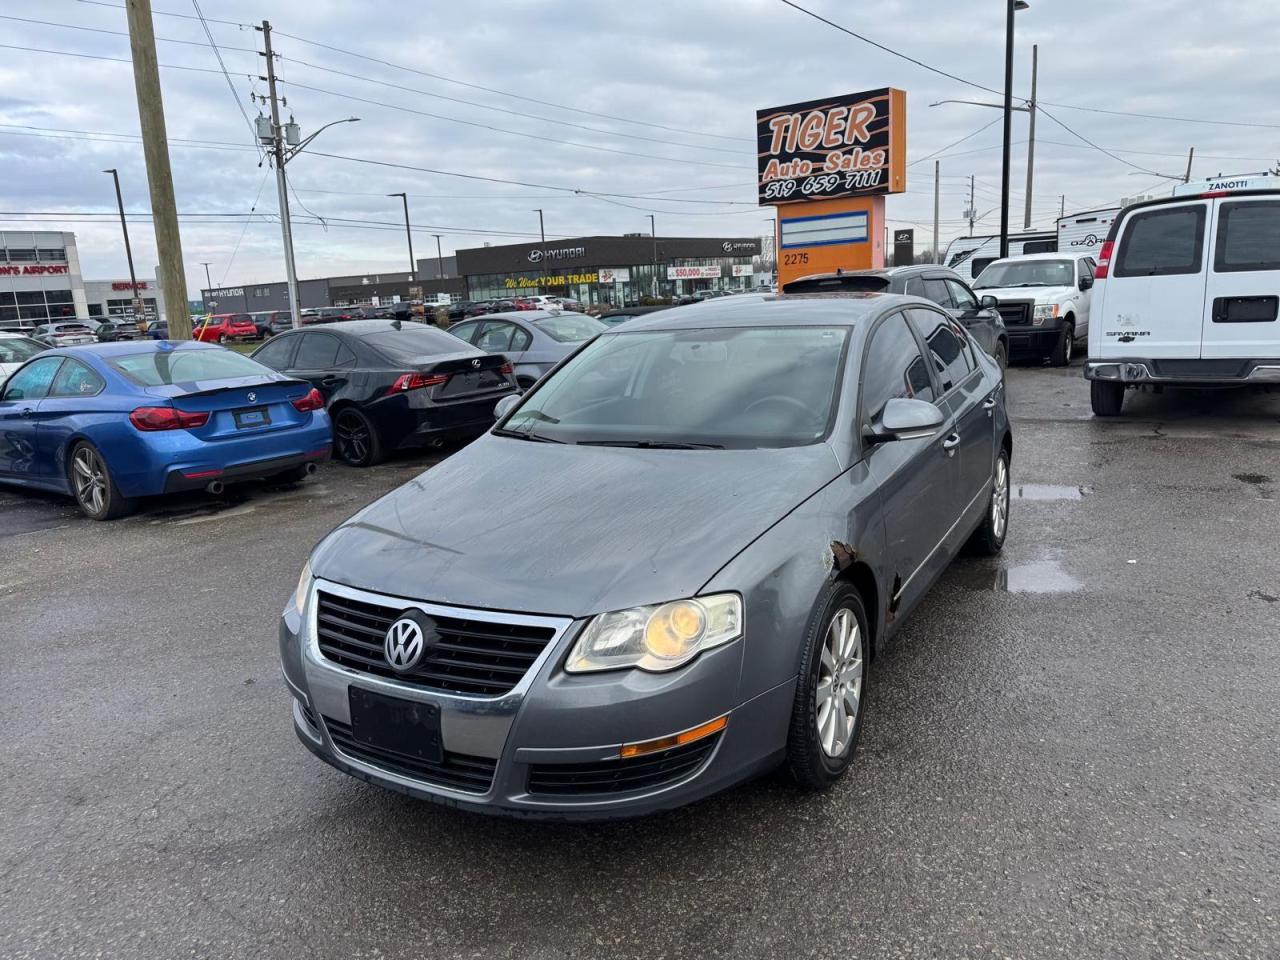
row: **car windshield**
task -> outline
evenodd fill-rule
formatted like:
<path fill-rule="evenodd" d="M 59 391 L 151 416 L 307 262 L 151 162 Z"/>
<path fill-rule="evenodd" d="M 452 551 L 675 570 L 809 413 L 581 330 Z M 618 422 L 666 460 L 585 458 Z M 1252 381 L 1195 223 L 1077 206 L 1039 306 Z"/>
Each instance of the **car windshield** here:
<path fill-rule="evenodd" d="M 112 367 L 137 384 L 150 387 L 198 381 L 228 379 L 268 375 L 271 371 L 256 361 L 231 351 L 219 349 L 162 349 L 157 351 L 112 357 L 109 362 Z"/>
<path fill-rule="evenodd" d="M 606 325 L 593 318 L 579 315 L 575 316 L 560 315 L 533 321 L 535 326 L 559 342 L 569 343 L 586 341 L 607 329 Z"/>
<path fill-rule="evenodd" d="M 531 393 L 497 433 L 534 440 L 615 446 L 697 448 L 747 448 L 795 446 L 818 442 L 826 436 L 833 413 L 848 330 L 838 327 L 729 327 L 704 329 L 619 332 L 597 339 Z"/>
<path fill-rule="evenodd" d="M 406 323 L 401 330 L 390 330 L 366 336 L 362 339 L 388 358 L 394 361 L 411 362 L 420 357 L 464 352 L 468 349 L 460 338 L 444 331 L 418 324 Z"/>
<path fill-rule="evenodd" d="M 32 340 L 22 337 L 0 337 L 0 363 L 21 363 L 45 349 L 44 345 Z"/>
<path fill-rule="evenodd" d="M 1074 262 L 1067 260 L 1024 260 L 993 263 L 981 273 L 974 285 L 974 289 L 1044 286 L 1072 286 L 1075 282 Z"/>

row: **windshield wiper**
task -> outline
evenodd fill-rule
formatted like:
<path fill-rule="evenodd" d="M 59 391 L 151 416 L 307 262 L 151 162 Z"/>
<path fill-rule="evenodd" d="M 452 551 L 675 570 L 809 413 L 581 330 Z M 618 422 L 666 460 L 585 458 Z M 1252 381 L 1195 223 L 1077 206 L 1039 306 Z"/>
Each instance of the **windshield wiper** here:
<path fill-rule="evenodd" d="M 553 424 L 558 424 L 560 419 L 549 415 L 539 410 L 533 409 L 520 411 L 520 416 L 523 417 Z"/>
<path fill-rule="evenodd" d="M 692 450 L 697 449 L 724 449 L 723 445 L 706 443 L 695 443 L 675 441 L 647 440 L 583 440 L 575 442 L 579 445 L 648 449 Z"/>
<path fill-rule="evenodd" d="M 536 442 L 563 444 L 565 441 L 539 434 L 535 434 L 531 432 L 521 432 L 504 429 L 496 429 L 491 432 L 495 435 Z"/>

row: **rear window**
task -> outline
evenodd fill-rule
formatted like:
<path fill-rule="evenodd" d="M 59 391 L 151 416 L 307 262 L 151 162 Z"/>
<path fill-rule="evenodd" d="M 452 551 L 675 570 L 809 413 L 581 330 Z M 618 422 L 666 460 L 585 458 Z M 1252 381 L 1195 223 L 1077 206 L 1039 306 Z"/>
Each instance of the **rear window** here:
<path fill-rule="evenodd" d="M 560 316 L 533 321 L 538 328 L 559 342 L 582 342 L 588 340 L 607 329 L 606 325 L 593 318 L 582 316 Z"/>
<path fill-rule="evenodd" d="M 853 276 L 821 277 L 805 278 L 787 283 L 783 288 L 783 293 L 812 293 L 836 291 L 875 292 L 887 290 L 891 284 L 888 276 L 873 274 L 865 274 Z"/>
<path fill-rule="evenodd" d="M 0 363 L 21 363 L 45 349 L 45 346 L 35 341 L 22 337 L 0 337 Z"/>
<path fill-rule="evenodd" d="M 198 381 L 260 376 L 268 372 L 267 368 L 248 357 L 223 349 L 166 349 L 157 351 L 114 357 L 109 360 L 111 366 L 136 384 L 146 387 Z"/>
<path fill-rule="evenodd" d="M 1202 261 L 1205 215 L 1205 205 L 1194 205 L 1140 212 L 1130 218 L 1122 235 L 1113 276 L 1120 277 L 1171 275 L 1199 273 Z"/>
<path fill-rule="evenodd" d="M 1216 239 L 1214 268 L 1216 272 L 1233 272 L 1275 270 L 1280 269 L 1280 200 L 1225 202 L 1221 204 Z"/>
<path fill-rule="evenodd" d="M 460 353 L 464 344 L 458 336 L 425 325 L 405 324 L 401 330 L 390 330 L 366 336 L 362 339 L 392 361 L 411 362 L 421 357 Z"/>

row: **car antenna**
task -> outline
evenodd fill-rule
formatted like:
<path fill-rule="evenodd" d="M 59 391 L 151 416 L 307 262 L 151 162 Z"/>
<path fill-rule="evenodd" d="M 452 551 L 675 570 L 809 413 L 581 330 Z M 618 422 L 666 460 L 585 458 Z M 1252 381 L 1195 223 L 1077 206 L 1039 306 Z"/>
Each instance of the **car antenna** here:
<path fill-rule="evenodd" d="M 393 320 L 392 325 L 393 328 L 398 331 L 402 329 L 401 322 L 398 317 Z"/>

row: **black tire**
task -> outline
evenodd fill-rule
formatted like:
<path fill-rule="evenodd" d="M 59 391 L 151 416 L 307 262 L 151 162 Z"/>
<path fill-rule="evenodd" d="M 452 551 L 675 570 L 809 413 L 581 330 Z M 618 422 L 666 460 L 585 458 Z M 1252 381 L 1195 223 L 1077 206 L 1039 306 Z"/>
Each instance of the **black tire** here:
<path fill-rule="evenodd" d="M 360 411 L 353 407 L 343 407 L 335 414 L 333 422 L 335 450 L 339 458 L 350 465 L 358 467 L 369 467 L 381 462 L 385 456 L 382 443 L 372 422 Z"/>
<path fill-rule="evenodd" d="M 1008 451 L 1002 449 L 993 468 L 992 486 L 984 518 L 969 540 L 968 546 L 975 552 L 983 555 L 994 556 L 1002 550 L 1008 530 L 1011 485 L 1010 480 L 1010 463 Z"/>
<path fill-rule="evenodd" d="M 1008 347 L 1004 341 L 998 341 L 994 355 L 994 358 L 1001 370 L 1002 376 L 1007 369 L 1009 364 Z"/>
<path fill-rule="evenodd" d="M 1074 355 L 1074 344 L 1075 328 L 1072 320 L 1068 319 L 1064 325 L 1062 335 L 1053 352 L 1050 356 L 1051 365 L 1057 367 L 1066 367 Z"/>
<path fill-rule="evenodd" d="M 1112 417 L 1120 415 L 1124 401 L 1125 387 L 1122 383 L 1094 380 L 1090 381 L 1090 397 L 1092 410 L 1095 416 L 1104 417 Z"/>
<path fill-rule="evenodd" d="M 227 338 L 225 334 L 219 334 L 218 339 L 218 343 L 221 345 L 225 345 Z"/>
<path fill-rule="evenodd" d="M 792 779 L 801 789 L 817 791 L 831 787 L 847 770 L 855 753 L 865 711 L 867 666 L 869 662 L 870 635 L 864 605 L 859 591 L 849 583 L 839 582 L 828 588 L 816 606 L 804 638 L 804 649 L 788 736 L 786 765 Z M 837 616 L 843 613 L 850 617 L 856 625 L 854 656 L 857 660 L 856 706 L 851 729 L 848 725 L 847 700 L 839 686 L 829 683 L 834 662 L 836 677 L 851 678 L 852 670 L 848 662 L 823 656 Z M 834 699 L 827 699 L 827 712 L 821 712 L 819 701 L 819 684 L 832 687 Z M 822 720 L 831 716 L 833 711 L 838 711 L 828 727 Z M 827 729 L 831 731 L 831 745 L 827 745 Z"/>
<path fill-rule="evenodd" d="M 136 501 L 122 496 L 101 453 L 91 444 L 86 441 L 81 441 L 73 446 L 69 452 L 67 463 L 68 477 L 74 497 L 82 513 L 90 519 L 97 521 L 113 520 L 126 515 L 136 508 Z"/>

